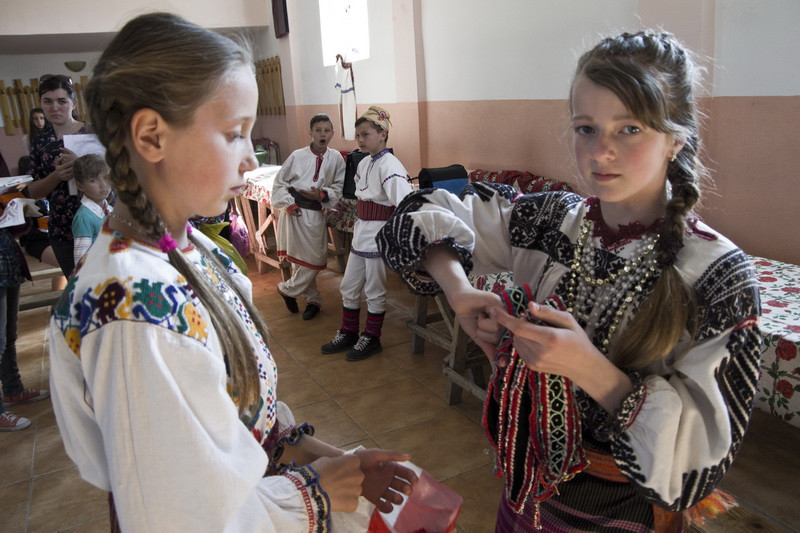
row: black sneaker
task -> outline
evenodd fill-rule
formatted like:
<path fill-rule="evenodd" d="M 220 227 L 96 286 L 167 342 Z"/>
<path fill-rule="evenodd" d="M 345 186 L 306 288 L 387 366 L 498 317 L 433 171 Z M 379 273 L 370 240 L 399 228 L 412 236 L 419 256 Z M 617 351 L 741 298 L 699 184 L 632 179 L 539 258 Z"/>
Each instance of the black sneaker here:
<path fill-rule="evenodd" d="M 327 354 L 337 353 L 353 347 L 359 340 L 358 333 L 352 332 L 343 332 L 339 330 L 333 340 L 321 347 L 321 352 Z"/>
<path fill-rule="evenodd" d="M 315 303 L 308 303 L 302 315 L 303 320 L 310 320 L 314 318 L 318 314 L 320 310 L 320 306 Z"/>
<path fill-rule="evenodd" d="M 278 294 L 282 297 L 288 310 L 292 313 L 298 313 L 299 309 L 296 298 L 285 295 L 278 289 Z"/>
<path fill-rule="evenodd" d="M 359 361 L 367 358 L 372 355 L 382 351 L 382 347 L 380 342 L 380 338 L 363 332 L 358 341 L 348 353 L 346 357 L 347 361 Z"/>

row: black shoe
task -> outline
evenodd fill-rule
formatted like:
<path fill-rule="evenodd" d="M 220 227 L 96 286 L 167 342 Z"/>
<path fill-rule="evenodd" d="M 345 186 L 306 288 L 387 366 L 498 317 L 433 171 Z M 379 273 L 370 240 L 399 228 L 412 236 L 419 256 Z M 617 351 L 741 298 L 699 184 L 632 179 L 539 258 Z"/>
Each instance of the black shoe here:
<path fill-rule="evenodd" d="M 314 318 L 318 314 L 320 310 L 320 306 L 315 303 L 308 303 L 302 315 L 303 320 L 310 320 Z"/>
<path fill-rule="evenodd" d="M 298 313 L 299 309 L 296 298 L 285 295 L 278 289 L 278 294 L 282 297 L 288 310 L 292 313 Z"/>
<path fill-rule="evenodd" d="M 367 358 L 372 355 L 382 351 L 382 347 L 380 342 L 380 338 L 363 332 L 358 341 L 348 353 L 346 357 L 347 361 L 359 361 Z"/>
<path fill-rule="evenodd" d="M 333 340 L 321 347 L 321 352 L 327 354 L 337 353 L 353 347 L 359 340 L 358 333 L 352 332 L 343 332 L 339 330 Z"/>

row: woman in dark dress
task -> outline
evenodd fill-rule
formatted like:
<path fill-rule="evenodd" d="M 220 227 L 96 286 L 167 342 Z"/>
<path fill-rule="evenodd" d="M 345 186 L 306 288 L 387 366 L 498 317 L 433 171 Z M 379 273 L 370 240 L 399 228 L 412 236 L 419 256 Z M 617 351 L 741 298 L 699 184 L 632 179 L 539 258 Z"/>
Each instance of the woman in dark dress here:
<path fill-rule="evenodd" d="M 31 197 L 37 199 L 46 197 L 49 203 L 50 212 L 48 229 L 50 243 L 60 267 L 65 275 L 69 275 L 74 266 L 73 255 L 73 241 L 71 229 L 72 218 L 80 205 L 77 193 L 70 194 L 69 181 L 72 177 L 72 165 L 76 157 L 74 153 L 64 147 L 63 135 L 90 133 L 88 123 L 77 120 L 75 111 L 76 99 L 75 89 L 70 78 L 62 75 L 45 75 L 40 78 L 39 94 L 42 108 L 51 127 L 33 138 L 31 144 L 31 171 L 34 181 L 28 185 L 28 192 Z"/>

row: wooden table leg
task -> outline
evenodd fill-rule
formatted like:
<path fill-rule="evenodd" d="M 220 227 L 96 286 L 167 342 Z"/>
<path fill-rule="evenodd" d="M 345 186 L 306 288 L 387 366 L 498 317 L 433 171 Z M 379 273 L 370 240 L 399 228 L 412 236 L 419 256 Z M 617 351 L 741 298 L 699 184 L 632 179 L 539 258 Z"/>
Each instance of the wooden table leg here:
<path fill-rule="evenodd" d="M 272 251 L 270 247 L 269 237 L 275 237 L 276 225 L 275 217 L 268 204 L 264 202 L 258 202 L 258 222 L 257 227 L 252 218 L 252 212 L 249 217 L 245 214 L 245 221 L 248 226 L 248 230 L 252 239 L 251 244 L 256 261 L 259 274 L 263 274 L 267 271 L 267 267 L 273 267 L 279 269 L 284 280 L 290 276 L 288 265 L 277 258 L 277 252 L 273 258 L 268 254 Z M 248 209 L 243 211 L 248 214 Z"/>
<path fill-rule="evenodd" d="M 349 253 L 349 245 L 345 244 L 346 237 L 343 232 L 335 228 L 328 226 L 328 231 L 329 241 L 328 245 L 329 255 L 335 256 L 337 264 L 337 271 L 340 273 L 344 273 Z"/>

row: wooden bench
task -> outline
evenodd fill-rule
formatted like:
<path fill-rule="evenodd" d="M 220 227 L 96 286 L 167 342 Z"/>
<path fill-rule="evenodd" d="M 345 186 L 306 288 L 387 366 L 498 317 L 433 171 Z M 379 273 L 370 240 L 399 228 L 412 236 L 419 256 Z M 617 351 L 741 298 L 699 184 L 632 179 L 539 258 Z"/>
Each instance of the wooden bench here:
<path fill-rule="evenodd" d="M 411 352 L 416 354 L 424 351 L 425 341 L 430 341 L 448 351 L 443 363 L 443 373 L 448 380 L 445 398 L 446 404 L 451 405 L 461 402 L 462 390 L 466 390 L 482 401 L 486 396 L 486 371 L 490 366 L 489 361 L 483 352 L 464 332 L 444 296 L 440 294 L 434 297 L 416 296 L 413 318 L 407 322 L 407 327 L 411 332 Z M 433 300 L 438 308 L 438 312 L 428 313 L 428 303 Z M 447 332 L 440 331 L 430 326 L 437 322 L 441 322 Z"/>
<path fill-rule="evenodd" d="M 61 295 L 62 291 L 50 291 L 26 295 L 20 297 L 19 310 L 22 311 L 53 305 L 58 300 Z M 35 282 L 56 278 L 63 275 L 61 268 L 53 267 L 51 268 L 36 270 L 31 272 L 32 281 Z"/>
<path fill-rule="evenodd" d="M 23 311 L 51 305 L 55 304 L 61 296 L 62 291 L 50 291 L 50 292 L 27 295 L 20 298 L 19 310 Z"/>

